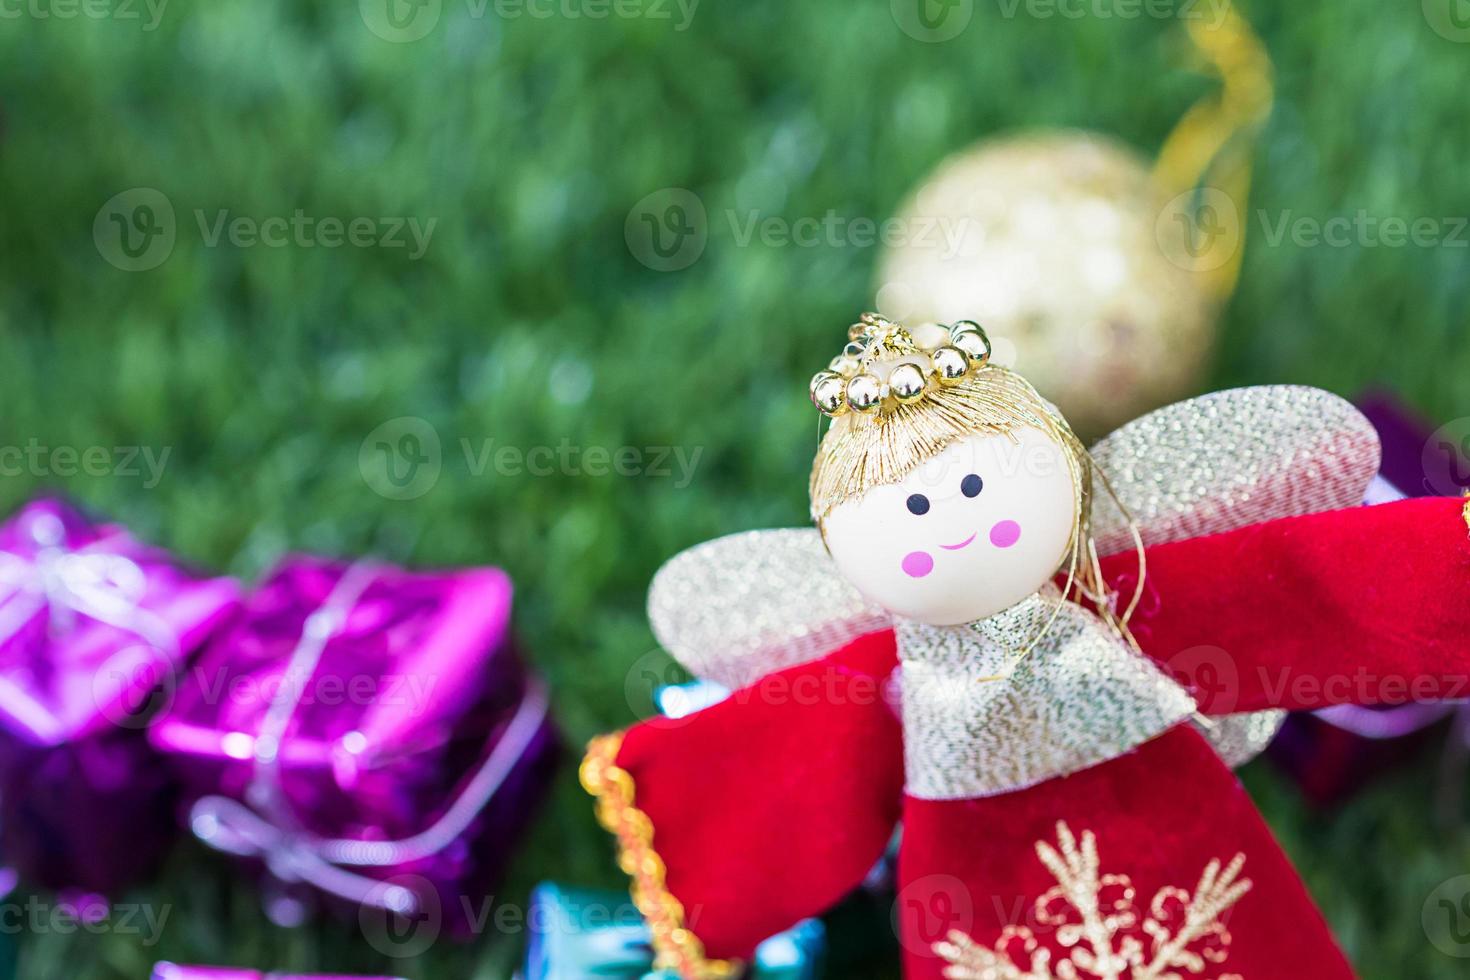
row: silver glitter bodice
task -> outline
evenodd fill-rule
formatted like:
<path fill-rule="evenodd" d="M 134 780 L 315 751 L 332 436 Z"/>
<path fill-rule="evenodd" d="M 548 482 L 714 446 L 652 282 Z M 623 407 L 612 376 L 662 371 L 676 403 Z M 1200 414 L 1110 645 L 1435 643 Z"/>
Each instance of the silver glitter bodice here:
<path fill-rule="evenodd" d="M 961 799 L 994 795 L 1026 787 L 1112 759 L 1192 716 L 1196 706 L 1187 693 L 1145 658 L 1129 647 L 1095 614 L 1062 598 L 1056 587 L 1050 587 L 985 620 L 963 626 L 937 627 L 904 620 L 897 621 L 908 794 L 923 799 Z M 1020 661 L 1021 653 L 1044 630 L 1044 638 Z"/>

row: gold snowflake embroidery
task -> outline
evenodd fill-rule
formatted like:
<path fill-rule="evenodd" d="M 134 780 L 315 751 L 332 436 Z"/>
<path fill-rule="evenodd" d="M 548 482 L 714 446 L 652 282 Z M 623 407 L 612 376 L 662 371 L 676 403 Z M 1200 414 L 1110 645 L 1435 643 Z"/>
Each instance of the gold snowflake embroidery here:
<path fill-rule="evenodd" d="M 932 949 L 948 963 L 943 975 L 952 980 L 1112 980 L 1184 980 L 1184 976 L 1199 977 L 1209 968 L 1225 962 L 1232 938 L 1220 918 L 1253 887 L 1250 880 L 1238 878 L 1246 857 L 1239 853 L 1223 870 L 1220 860 L 1209 861 L 1193 893 L 1171 886 L 1160 889 L 1149 903 L 1146 916 L 1135 907 L 1135 888 L 1127 875 L 1101 874 L 1095 834 L 1084 830 L 1079 843 L 1066 823 L 1057 823 L 1058 849 L 1043 841 L 1035 844 L 1038 857 L 1059 884 L 1035 901 L 1036 922 L 1055 930 L 1056 941 L 1067 953 L 1056 959 L 1027 926 L 1006 926 L 992 948 L 980 944 L 960 930 L 953 930 Z M 1237 974 L 1227 974 L 1217 980 L 1242 980 Z"/>

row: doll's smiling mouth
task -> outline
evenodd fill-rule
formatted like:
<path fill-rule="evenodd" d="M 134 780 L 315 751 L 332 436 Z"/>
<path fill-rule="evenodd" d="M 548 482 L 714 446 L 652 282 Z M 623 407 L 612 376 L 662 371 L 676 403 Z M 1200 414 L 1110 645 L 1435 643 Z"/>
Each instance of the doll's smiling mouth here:
<path fill-rule="evenodd" d="M 974 541 L 977 536 L 978 532 L 972 534 L 963 541 L 957 544 L 943 544 L 939 546 L 946 550 L 959 550 L 964 548 Z"/>

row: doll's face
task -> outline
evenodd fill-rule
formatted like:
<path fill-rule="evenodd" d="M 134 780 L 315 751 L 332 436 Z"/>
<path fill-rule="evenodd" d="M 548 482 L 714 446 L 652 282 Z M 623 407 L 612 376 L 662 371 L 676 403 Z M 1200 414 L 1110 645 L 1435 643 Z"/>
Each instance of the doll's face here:
<path fill-rule="evenodd" d="M 824 524 L 826 543 L 841 573 L 867 598 L 898 616 L 934 625 L 955 625 L 976 621 L 1008 608 L 1041 588 L 1058 571 L 1070 542 L 1077 504 L 1065 450 L 1041 429 L 1026 427 L 1005 435 L 977 435 L 958 441 L 897 484 L 876 487 L 832 510 Z"/>

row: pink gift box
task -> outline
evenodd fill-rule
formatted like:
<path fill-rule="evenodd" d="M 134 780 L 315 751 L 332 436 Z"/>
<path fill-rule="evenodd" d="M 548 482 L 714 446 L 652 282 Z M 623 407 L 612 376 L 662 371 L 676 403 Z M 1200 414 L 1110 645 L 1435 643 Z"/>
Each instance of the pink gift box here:
<path fill-rule="evenodd" d="M 149 730 L 153 745 L 166 754 L 187 785 L 189 826 L 202 841 L 221 851 L 249 859 L 265 871 L 266 910 L 278 923 L 295 923 L 323 896 L 354 906 L 372 906 L 407 916 L 437 915 L 445 932 L 464 932 L 468 913 L 496 881 L 549 776 L 557 748 L 544 690 L 522 667 L 510 641 L 511 583 L 497 568 L 418 573 L 368 561 L 352 564 L 301 556 L 286 560 L 249 599 L 239 620 L 213 642 L 186 675 L 171 709 Z"/>
<path fill-rule="evenodd" d="M 228 578 L 203 578 L 184 568 L 164 551 L 144 545 L 119 526 L 92 523 L 77 510 L 57 500 L 39 500 L 24 507 L 0 528 L 0 835 L 6 857 L 26 877 L 53 888 L 114 892 L 151 872 L 175 833 L 169 817 L 173 788 L 143 734 L 148 719 L 169 696 L 188 657 L 238 609 L 238 586 Z"/>
<path fill-rule="evenodd" d="M 278 973 L 264 973 L 252 970 L 226 968 L 176 965 L 171 963 L 159 963 L 154 968 L 151 980 L 402 980 L 402 978 L 376 977 L 352 977 L 345 975 L 313 975 Z"/>

